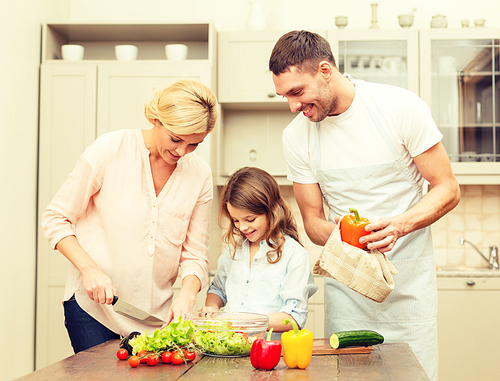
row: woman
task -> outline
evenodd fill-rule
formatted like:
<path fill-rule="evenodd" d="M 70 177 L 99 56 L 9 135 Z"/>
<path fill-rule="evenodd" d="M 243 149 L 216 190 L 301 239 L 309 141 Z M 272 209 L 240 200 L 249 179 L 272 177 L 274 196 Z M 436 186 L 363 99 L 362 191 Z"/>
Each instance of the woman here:
<path fill-rule="evenodd" d="M 155 328 L 135 321 L 114 312 L 111 305 L 114 295 L 168 322 L 192 310 L 196 295 L 206 282 L 209 265 L 208 258 L 208 241 L 211 203 L 213 195 L 211 171 L 208 165 L 196 155 L 192 153 L 214 127 L 218 115 L 216 97 L 209 88 L 195 81 L 181 80 L 156 93 L 153 98 L 145 107 L 145 116 L 154 125 L 150 130 L 126 129 L 102 135 L 84 152 L 73 171 L 44 212 L 42 218 L 44 232 L 53 248 L 61 252 L 70 262 L 64 298 L 65 322 L 75 353 L 114 338 L 127 335 L 133 331 L 151 331 Z M 178 296 L 174 301 L 172 286 L 180 272 L 182 286 Z"/>

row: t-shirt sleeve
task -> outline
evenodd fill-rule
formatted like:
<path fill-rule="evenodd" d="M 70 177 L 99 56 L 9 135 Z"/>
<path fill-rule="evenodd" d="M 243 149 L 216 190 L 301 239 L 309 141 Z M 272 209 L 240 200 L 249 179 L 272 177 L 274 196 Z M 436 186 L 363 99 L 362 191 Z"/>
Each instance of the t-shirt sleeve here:
<path fill-rule="evenodd" d="M 312 184 L 317 183 L 315 173 L 315 169 L 313 168 L 309 159 L 309 141 L 308 130 L 304 125 L 304 128 L 296 128 L 298 127 L 303 127 L 294 125 L 298 119 L 295 119 L 284 131 L 282 137 L 283 150 L 287 164 L 287 179 L 293 182 L 304 184 Z"/>
<path fill-rule="evenodd" d="M 411 157 L 418 156 L 442 140 L 443 136 L 432 117 L 430 109 L 422 99 L 410 91 L 404 91 L 400 104 L 401 106 L 396 117 L 399 122 L 396 125 L 398 137 L 402 140 L 402 144 L 406 147 Z"/>

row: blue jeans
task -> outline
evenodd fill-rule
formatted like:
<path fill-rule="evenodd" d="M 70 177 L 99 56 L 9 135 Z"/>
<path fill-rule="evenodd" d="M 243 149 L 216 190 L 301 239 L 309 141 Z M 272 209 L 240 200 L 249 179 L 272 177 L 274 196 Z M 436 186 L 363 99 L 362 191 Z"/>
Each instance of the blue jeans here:
<path fill-rule="evenodd" d="M 73 295 L 69 300 L 64 302 L 65 326 L 68 332 L 71 343 L 75 354 L 79 352 L 113 339 L 120 339 L 120 335 L 117 334 L 110 330 L 92 317 L 79 306 Z"/>

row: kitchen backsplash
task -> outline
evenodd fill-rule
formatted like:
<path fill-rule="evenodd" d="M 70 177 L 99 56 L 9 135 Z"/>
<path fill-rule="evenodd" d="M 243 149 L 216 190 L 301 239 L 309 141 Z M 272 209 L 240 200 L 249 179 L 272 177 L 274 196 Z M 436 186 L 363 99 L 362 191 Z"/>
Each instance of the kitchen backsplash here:
<path fill-rule="evenodd" d="M 500 246 L 500 185 L 461 185 L 462 198 L 456 208 L 432 225 L 433 243 L 437 266 L 465 265 L 470 266 L 483 266 L 487 264 L 475 250 L 467 243 L 462 247 L 458 241 L 463 238 L 475 244 L 487 258 L 489 254 L 489 246 Z M 315 263 L 323 247 L 313 244 L 308 238 L 304 229 L 299 209 L 293 195 L 293 187 L 285 186 L 281 188 L 282 195 L 291 207 L 299 228 L 300 240 L 311 256 L 311 266 Z"/>

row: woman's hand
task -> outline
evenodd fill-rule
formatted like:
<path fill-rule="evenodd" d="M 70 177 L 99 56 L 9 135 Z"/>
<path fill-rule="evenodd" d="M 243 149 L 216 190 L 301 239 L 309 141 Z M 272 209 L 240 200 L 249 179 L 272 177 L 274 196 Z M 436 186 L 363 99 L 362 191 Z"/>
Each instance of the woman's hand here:
<path fill-rule="evenodd" d="M 116 291 L 110 278 L 100 269 L 96 263 L 82 247 L 74 235 L 70 235 L 62 239 L 57 243 L 56 248 L 79 270 L 82 277 L 82 282 L 85 290 L 90 299 L 97 303 L 111 305 Z"/>
<path fill-rule="evenodd" d="M 183 317 L 184 315 L 192 312 L 197 295 L 201 288 L 201 282 L 197 276 L 193 275 L 188 275 L 183 278 L 181 290 L 176 298 L 173 302 L 169 310 L 165 319 L 166 323 L 162 328 L 169 324 L 172 321 L 176 319 L 180 316 Z"/>
<path fill-rule="evenodd" d="M 162 327 L 162 328 L 169 324 L 171 321 L 176 320 L 179 316 L 183 317 L 187 314 L 192 312 L 195 301 L 195 298 L 184 298 L 179 295 L 173 302 L 167 314 L 165 321 L 166 321 L 166 325 Z"/>
<path fill-rule="evenodd" d="M 111 305 L 113 301 L 113 298 L 116 293 L 116 289 L 114 287 L 110 278 L 103 272 L 98 268 L 93 268 L 93 267 L 81 271 L 82 276 L 83 280 L 83 285 L 90 299 L 97 303 Z"/>

